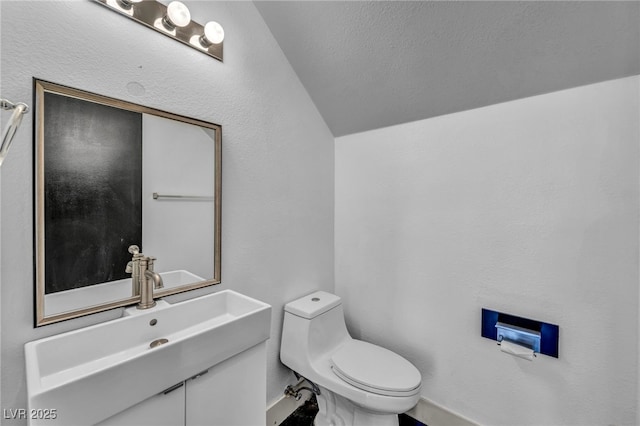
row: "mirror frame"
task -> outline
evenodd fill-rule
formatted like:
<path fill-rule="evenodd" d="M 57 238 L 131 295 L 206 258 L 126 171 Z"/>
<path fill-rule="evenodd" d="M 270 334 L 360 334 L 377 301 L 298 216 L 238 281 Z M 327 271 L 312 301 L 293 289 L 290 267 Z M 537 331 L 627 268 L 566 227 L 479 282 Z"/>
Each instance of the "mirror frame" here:
<path fill-rule="evenodd" d="M 51 93 L 109 106 L 129 111 L 154 115 L 215 130 L 214 193 L 214 277 L 210 279 L 179 287 L 154 292 L 154 299 L 221 283 L 221 206 L 222 126 L 212 123 L 117 99 L 33 78 L 35 114 L 34 124 L 34 239 L 35 327 L 135 304 L 141 300 L 139 295 L 61 313 L 45 316 L 45 256 L 44 225 L 45 221 L 44 178 L 44 94 Z"/>

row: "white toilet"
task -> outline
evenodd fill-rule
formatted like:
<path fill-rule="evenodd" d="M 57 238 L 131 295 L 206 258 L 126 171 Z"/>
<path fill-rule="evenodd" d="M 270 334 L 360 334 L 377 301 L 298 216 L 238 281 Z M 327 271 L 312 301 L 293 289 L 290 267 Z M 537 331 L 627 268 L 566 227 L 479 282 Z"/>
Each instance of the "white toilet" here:
<path fill-rule="evenodd" d="M 280 356 L 283 363 L 297 373 L 318 386 L 320 393 L 317 397 L 319 410 L 314 422 L 315 426 L 385 426 L 398 425 L 397 413 L 403 413 L 416 405 L 420 397 L 421 379 L 420 371 L 407 360 L 391 351 L 375 345 L 354 339 L 349 335 L 346 328 L 341 300 L 338 296 L 325 292 L 319 291 L 284 305 L 285 311 Z"/>

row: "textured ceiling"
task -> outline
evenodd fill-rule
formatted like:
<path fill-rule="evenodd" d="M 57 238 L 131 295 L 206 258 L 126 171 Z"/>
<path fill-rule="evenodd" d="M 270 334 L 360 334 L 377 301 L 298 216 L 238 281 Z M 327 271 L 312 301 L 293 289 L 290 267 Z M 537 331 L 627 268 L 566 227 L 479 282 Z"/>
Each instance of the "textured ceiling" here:
<path fill-rule="evenodd" d="M 408 1 L 256 1 L 255 4 L 334 135 L 339 136 L 435 116 L 640 73 L 640 2 L 560 2 Z"/>

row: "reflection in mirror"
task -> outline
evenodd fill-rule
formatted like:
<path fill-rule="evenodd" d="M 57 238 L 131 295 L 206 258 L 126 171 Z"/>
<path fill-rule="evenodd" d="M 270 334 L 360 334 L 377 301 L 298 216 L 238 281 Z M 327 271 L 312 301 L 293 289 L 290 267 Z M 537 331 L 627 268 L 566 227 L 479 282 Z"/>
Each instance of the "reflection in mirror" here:
<path fill-rule="evenodd" d="M 132 258 L 129 246 L 138 245 L 145 256 L 155 256 L 154 271 L 161 275 L 165 287 L 155 291 L 155 296 L 160 297 L 220 282 L 220 191 L 221 139 L 220 126 L 38 80 L 35 80 L 36 100 L 36 189 L 36 326 L 138 302 L 140 298 L 139 289 L 133 286 L 129 264 Z"/>

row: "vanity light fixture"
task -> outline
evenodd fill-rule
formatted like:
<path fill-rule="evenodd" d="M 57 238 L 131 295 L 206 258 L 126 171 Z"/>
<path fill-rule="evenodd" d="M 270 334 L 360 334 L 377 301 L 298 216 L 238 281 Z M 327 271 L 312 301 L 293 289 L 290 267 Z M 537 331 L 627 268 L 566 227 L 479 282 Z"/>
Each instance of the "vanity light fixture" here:
<path fill-rule="evenodd" d="M 131 16 L 133 15 L 133 5 L 142 1 L 143 0 L 107 0 L 107 4 L 112 8 L 116 9 L 121 13 Z"/>
<path fill-rule="evenodd" d="M 141 2 L 143 0 L 116 0 L 116 4 L 117 2 L 123 9 L 130 10 L 133 5 L 133 4 Z"/>
<path fill-rule="evenodd" d="M 158 0 L 93 0 L 96 2 L 135 21 L 200 51 L 221 61 L 223 60 L 223 47 L 224 31 L 221 25 L 214 21 L 209 21 L 204 26 L 192 20 L 190 11 L 186 5 L 179 1 L 172 1 L 166 6 Z"/>

